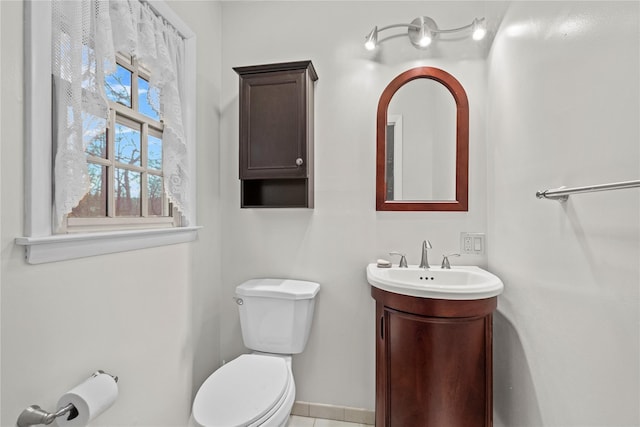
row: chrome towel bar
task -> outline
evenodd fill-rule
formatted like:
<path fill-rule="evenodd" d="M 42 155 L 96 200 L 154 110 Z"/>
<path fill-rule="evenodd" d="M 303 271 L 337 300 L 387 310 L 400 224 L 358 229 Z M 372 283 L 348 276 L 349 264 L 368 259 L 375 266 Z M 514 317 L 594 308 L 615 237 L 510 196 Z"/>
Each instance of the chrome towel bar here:
<path fill-rule="evenodd" d="M 536 197 L 539 198 L 552 199 L 562 201 L 566 201 L 571 194 L 575 194 L 593 192 L 614 190 L 640 187 L 640 180 L 632 180 L 634 181 L 629 181 L 614 183 L 568 188 L 563 187 L 536 192 Z"/>

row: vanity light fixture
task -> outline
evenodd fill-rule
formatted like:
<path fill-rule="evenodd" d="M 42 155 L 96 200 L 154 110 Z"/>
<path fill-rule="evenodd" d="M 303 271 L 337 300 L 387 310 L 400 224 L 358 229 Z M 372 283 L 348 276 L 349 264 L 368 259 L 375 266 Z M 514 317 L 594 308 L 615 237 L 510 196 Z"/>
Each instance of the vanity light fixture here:
<path fill-rule="evenodd" d="M 461 27 L 450 29 L 439 29 L 433 19 L 427 16 L 423 16 L 414 19 L 410 24 L 394 24 L 378 28 L 376 25 L 366 37 L 365 46 L 366 50 L 374 50 L 378 44 L 378 33 L 392 28 L 403 27 L 407 27 L 407 35 L 415 48 L 422 49 L 428 47 L 439 34 L 460 32 L 471 29 L 472 38 L 477 41 L 483 39 L 486 34 L 486 22 L 485 18 L 475 18 L 472 23 Z"/>

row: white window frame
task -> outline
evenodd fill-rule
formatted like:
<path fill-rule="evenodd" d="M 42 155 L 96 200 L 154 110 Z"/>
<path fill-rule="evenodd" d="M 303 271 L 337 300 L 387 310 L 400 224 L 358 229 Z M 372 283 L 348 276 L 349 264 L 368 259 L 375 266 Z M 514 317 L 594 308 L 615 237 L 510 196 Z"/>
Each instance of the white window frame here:
<path fill-rule="evenodd" d="M 185 41 L 185 66 L 184 97 L 182 101 L 183 121 L 185 137 L 189 144 L 189 159 L 192 181 L 190 197 L 192 212 L 185 227 L 159 228 L 90 233 L 54 234 L 52 225 L 53 209 L 53 166 L 51 73 L 51 2 L 27 0 L 25 6 L 25 118 L 26 122 L 25 145 L 25 236 L 16 238 L 15 243 L 26 247 L 26 261 L 31 264 L 36 264 L 187 242 L 196 240 L 199 227 L 195 225 L 196 198 L 195 172 L 196 56 L 196 35 L 162 0 L 147 0 L 148 4 L 178 31 Z"/>

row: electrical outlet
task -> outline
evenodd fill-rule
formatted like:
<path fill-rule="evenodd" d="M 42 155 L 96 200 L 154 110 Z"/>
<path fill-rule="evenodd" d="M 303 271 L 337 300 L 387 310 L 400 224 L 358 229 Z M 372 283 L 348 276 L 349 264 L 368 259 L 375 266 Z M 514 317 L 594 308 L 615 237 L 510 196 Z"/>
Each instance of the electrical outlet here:
<path fill-rule="evenodd" d="M 465 234 L 462 238 L 463 243 L 462 244 L 462 252 L 465 253 L 470 253 L 472 252 L 473 244 L 473 237 L 466 235 Z"/>
<path fill-rule="evenodd" d="M 484 254 L 485 250 L 485 233 L 467 232 L 461 232 L 461 241 L 460 246 L 461 254 L 470 254 L 479 255 Z"/>

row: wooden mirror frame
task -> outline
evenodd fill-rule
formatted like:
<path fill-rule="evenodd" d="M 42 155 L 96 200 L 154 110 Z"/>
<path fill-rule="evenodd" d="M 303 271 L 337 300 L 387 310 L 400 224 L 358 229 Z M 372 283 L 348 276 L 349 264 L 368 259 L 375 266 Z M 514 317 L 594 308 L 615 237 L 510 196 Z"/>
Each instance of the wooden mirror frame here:
<path fill-rule="evenodd" d="M 469 152 L 469 114 L 468 99 L 465 91 L 461 84 L 450 74 L 440 69 L 432 67 L 417 67 L 404 72 L 392 80 L 382 93 L 378 105 L 376 130 L 377 134 L 376 173 L 376 211 L 468 211 L 468 174 Z M 393 96 L 403 85 L 420 78 L 435 80 L 445 86 L 453 96 L 456 106 L 456 191 L 455 200 L 437 200 L 433 201 L 423 200 L 386 200 L 386 182 L 385 177 L 387 110 Z"/>

